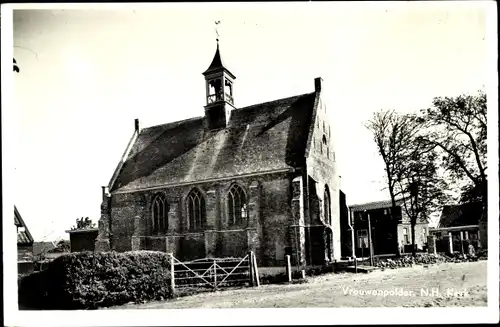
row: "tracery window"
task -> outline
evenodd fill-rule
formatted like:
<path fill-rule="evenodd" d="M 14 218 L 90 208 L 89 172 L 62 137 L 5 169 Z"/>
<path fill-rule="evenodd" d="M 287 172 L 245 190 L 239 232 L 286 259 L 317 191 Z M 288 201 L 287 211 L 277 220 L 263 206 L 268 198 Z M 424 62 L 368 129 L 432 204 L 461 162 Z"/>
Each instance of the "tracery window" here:
<path fill-rule="evenodd" d="M 248 216 L 247 200 L 246 195 L 243 189 L 237 184 L 233 184 L 230 189 L 228 193 L 227 200 L 228 216 L 229 220 L 229 225 L 239 225 L 245 222 Z"/>
<path fill-rule="evenodd" d="M 169 207 L 167 201 L 163 195 L 157 195 L 154 199 L 152 205 L 152 234 L 158 234 L 165 233 L 168 229 L 168 213 Z"/>
<path fill-rule="evenodd" d="M 202 194 L 199 190 L 195 188 L 189 193 L 187 198 L 188 212 L 188 216 L 189 228 L 192 230 L 200 229 L 205 227 L 206 221 L 206 209 L 205 200 Z"/>
<path fill-rule="evenodd" d="M 325 187 L 324 198 L 324 212 L 325 222 L 330 225 L 331 225 L 331 207 L 330 196 L 329 192 L 328 187 Z"/>

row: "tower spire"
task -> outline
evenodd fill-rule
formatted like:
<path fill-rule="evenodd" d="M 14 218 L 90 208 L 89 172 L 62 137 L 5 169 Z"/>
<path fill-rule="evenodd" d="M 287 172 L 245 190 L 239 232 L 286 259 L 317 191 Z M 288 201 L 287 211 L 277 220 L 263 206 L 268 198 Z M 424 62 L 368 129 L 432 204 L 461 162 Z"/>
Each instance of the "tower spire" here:
<path fill-rule="evenodd" d="M 211 130 L 215 130 L 227 127 L 230 119 L 231 110 L 234 109 L 233 88 L 233 83 L 236 78 L 224 65 L 220 54 L 219 43 L 219 32 L 218 28 L 221 22 L 219 19 L 215 23 L 215 28 L 217 47 L 212 61 L 208 69 L 203 73 L 206 83 L 206 102 L 205 111 L 206 127 Z"/>

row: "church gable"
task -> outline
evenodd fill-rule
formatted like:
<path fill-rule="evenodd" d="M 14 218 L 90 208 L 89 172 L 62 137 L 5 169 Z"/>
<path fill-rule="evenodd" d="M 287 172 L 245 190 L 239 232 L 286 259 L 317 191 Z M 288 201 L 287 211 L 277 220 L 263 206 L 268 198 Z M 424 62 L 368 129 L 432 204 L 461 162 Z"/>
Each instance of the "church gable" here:
<path fill-rule="evenodd" d="M 306 147 L 315 98 L 315 92 L 232 110 L 227 128 L 209 131 L 204 123 L 203 117 L 146 128 L 140 132 L 115 182 L 110 191 L 126 192 L 172 184 L 185 183 L 291 168 L 303 165 Z"/>
<path fill-rule="evenodd" d="M 326 104 L 321 96 L 321 89 L 322 79 L 318 77 L 315 81 L 316 90 L 318 93 L 314 106 L 312 123 L 310 127 L 307 147 L 306 150 L 306 157 L 315 157 L 315 158 L 325 162 L 335 162 L 335 153 L 332 138 L 332 128 L 329 121 Z"/>

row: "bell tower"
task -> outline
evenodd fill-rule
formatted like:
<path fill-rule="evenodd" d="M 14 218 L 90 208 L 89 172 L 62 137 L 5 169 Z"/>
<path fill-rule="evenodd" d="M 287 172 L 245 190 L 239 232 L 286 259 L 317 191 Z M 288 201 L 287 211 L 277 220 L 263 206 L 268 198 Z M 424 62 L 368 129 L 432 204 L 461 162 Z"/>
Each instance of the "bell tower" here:
<path fill-rule="evenodd" d="M 231 110 L 234 109 L 233 86 L 234 81 L 236 78 L 224 65 L 220 54 L 219 45 L 219 40 L 217 37 L 217 48 L 213 59 L 208 69 L 203 73 L 206 83 L 206 94 L 205 117 L 208 129 L 211 130 L 222 129 L 227 127 L 230 117 Z"/>

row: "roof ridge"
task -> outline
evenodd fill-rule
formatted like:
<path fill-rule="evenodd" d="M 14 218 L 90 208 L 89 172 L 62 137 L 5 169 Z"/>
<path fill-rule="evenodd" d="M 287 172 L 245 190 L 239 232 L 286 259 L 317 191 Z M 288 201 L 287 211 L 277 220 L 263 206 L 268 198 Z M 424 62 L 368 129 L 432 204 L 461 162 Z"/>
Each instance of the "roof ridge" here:
<path fill-rule="evenodd" d="M 303 96 L 310 95 L 314 94 L 316 92 L 307 92 L 309 93 L 305 93 L 292 96 L 285 97 L 278 99 L 268 101 L 255 104 L 247 106 L 240 108 L 234 109 L 237 110 L 244 110 L 259 106 L 260 106 L 277 102 L 285 100 Z"/>
<path fill-rule="evenodd" d="M 197 117 L 193 117 L 181 120 L 154 125 L 146 127 L 142 129 L 141 128 L 141 132 L 145 130 L 148 130 L 153 128 L 162 126 L 163 127 L 170 125 L 179 124 L 205 118 L 202 116 L 195 116 Z"/>
<path fill-rule="evenodd" d="M 351 207 L 364 206 L 377 204 L 388 203 L 392 205 L 392 200 L 390 199 L 386 199 L 388 200 L 378 200 L 369 202 L 359 203 L 353 204 L 348 207 Z M 397 199 L 395 199 L 396 204 L 397 203 L 403 201 L 402 197 Z"/>

